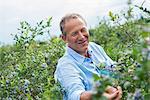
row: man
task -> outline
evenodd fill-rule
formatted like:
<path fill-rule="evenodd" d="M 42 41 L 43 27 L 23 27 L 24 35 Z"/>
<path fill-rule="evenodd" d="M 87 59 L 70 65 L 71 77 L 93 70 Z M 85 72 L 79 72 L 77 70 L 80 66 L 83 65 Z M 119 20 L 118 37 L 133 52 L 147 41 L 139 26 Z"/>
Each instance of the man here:
<path fill-rule="evenodd" d="M 55 77 L 59 82 L 64 90 L 64 100 L 91 100 L 93 95 L 91 91 L 92 90 L 94 81 L 93 80 L 93 75 L 96 74 L 100 77 L 100 70 L 97 66 L 101 63 L 105 63 L 106 66 L 110 66 L 114 63 L 113 62 L 106 54 L 102 48 L 98 45 L 92 42 L 89 42 L 89 32 L 87 28 L 87 24 L 83 17 L 78 14 L 74 13 L 67 15 L 63 17 L 60 23 L 60 28 L 62 32 L 62 36 L 61 34 L 62 39 L 66 42 L 66 51 L 63 57 L 59 59 L 55 74 Z M 118 100 L 121 98 L 122 92 L 120 87 L 116 88 L 110 86 L 106 88 L 107 89 L 105 90 L 110 92 L 104 92 L 103 95 L 104 96 L 110 100 Z"/>

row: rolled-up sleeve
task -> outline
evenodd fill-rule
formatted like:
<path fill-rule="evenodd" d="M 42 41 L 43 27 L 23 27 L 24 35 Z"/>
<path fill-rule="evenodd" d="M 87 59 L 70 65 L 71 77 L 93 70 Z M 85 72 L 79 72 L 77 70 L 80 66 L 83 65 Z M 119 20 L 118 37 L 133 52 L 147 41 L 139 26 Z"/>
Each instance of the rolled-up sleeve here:
<path fill-rule="evenodd" d="M 84 86 L 82 77 L 81 77 L 79 72 L 76 70 L 75 66 L 71 63 L 65 63 L 61 64 L 58 64 L 56 73 L 55 73 L 57 77 L 57 79 L 60 83 L 63 88 L 64 88 L 66 93 L 67 93 L 67 100 L 80 100 L 80 97 L 81 93 L 85 91 L 85 86 Z"/>

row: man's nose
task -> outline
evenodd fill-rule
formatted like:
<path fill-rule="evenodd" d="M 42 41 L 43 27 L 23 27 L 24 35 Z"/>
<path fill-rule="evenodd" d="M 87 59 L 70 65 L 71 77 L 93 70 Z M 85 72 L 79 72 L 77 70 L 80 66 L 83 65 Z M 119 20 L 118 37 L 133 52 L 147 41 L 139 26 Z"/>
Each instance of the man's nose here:
<path fill-rule="evenodd" d="M 79 33 L 79 39 L 83 39 L 84 37 L 83 33 L 79 31 L 78 35 Z"/>

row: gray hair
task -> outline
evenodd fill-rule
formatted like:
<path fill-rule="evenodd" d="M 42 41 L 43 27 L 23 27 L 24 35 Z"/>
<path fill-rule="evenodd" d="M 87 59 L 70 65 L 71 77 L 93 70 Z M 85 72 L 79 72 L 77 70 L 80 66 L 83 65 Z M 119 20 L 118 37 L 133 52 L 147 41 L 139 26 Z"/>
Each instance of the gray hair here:
<path fill-rule="evenodd" d="M 67 34 L 66 33 L 65 31 L 64 33 L 64 28 L 66 21 L 70 20 L 71 19 L 75 19 L 79 18 L 83 20 L 86 25 L 87 25 L 87 24 L 84 18 L 79 14 L 75 13 L 70 13 L 72 14 L 68 14 L 63 17 L 62 18 L 60 22 L 60 29 L 63 35 Z"/>

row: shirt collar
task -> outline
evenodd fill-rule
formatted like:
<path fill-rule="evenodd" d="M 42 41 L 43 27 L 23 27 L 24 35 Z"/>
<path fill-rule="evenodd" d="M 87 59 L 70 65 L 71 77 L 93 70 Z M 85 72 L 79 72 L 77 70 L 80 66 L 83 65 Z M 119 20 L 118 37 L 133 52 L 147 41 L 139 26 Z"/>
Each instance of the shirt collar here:
<path fill-rule="evenodd" d="M 82 64 L 85 60 L 87 58 L 83 56 L 78 53 L 71 48 L 66 45 L 66 47 L 67 51 L 66 49 L 68 55 L 69 54 L 71 56 L 77 61 Z M 91 56 L 91 52 L 92 52 L 89 46 L 88 47 L 88 52 Z"/>

